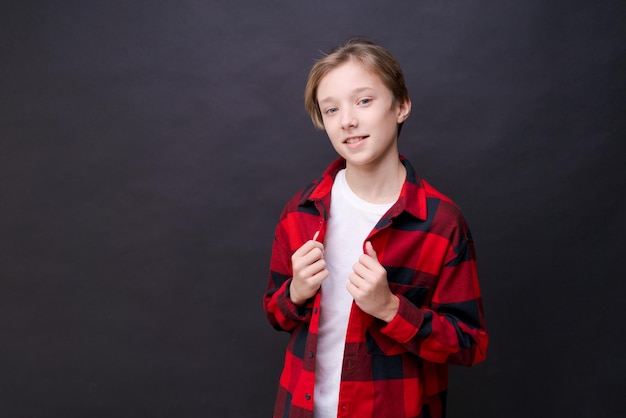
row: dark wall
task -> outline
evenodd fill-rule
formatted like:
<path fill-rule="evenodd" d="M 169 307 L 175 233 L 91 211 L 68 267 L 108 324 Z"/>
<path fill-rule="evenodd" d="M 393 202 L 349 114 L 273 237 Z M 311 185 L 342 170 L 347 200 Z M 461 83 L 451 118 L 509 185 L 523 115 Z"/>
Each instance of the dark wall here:
<path fill-rule="evenodd" d="M 365 35 L 390 49 L 403 63 L 414 109 L 401 137 L 401 150 L 425 178 L 460 204 L 476 238 L 481 282 L 491 340 L 488 361 L 476 367 L 451 369 L 450 417 L 615 417 L 623 412 L 622 391 L 626 384 L 624 348 L 625 153 L 626 9 L 623 2 L 467 1 L 190 1 L 125 1 L 89 2 L 72 0 L 2 4 L 0 12 L 0 415 L 8 417 L 270 417 L 287 336 L 270 329 L 261 307 L 275 222 L 284 203 L 296 190 L 318 175 L 335 156 L 323 132 L 315 131 L 301 105 L 307 71 L 318 54 L 353 35 Z"/>

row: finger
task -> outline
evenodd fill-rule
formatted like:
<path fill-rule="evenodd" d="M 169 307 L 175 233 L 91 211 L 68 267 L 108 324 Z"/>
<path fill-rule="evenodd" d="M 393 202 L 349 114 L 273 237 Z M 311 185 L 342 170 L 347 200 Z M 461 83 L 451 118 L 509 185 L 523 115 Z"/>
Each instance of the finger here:
<path fill-rule="evenodd" d="M 378 261 L 377 254 L 374 249 L 372 244 L 371 241 L 367 241 L 365 246 L 366 254 L 375 259 Z"/>
<path fill-rule="evenodd" d="M 362 284 L 362 279 L 357 275 L 353 273 L 349 275 L 349 279 L 346 285 L 348 286 L 356 292 L 360 289 L 360 285 Z"/>
<path fill-rule="evenodd" d="M 359 289 L 351 282 L 349 282 L 346 284 L 346 288 L 347 290 L 354 299 L 357 299 L 359 295 Z"/>
<path fill-rule="evenodd" d="M 350 281 L 346 284 L 346 288 L 352 297 L 356 300 L 360 300 L 366 294 L 366 290 L 363 288 L 358 286 L 358 285 L 351 281 Z"/>
<path fill-rule="evenodd" d="M 301 257 L 309 252 L 313 245 L 308 242 L 306 242 L 293 253 L 292 258 Z"/>
<path fill-rule="evenodd" d="M 307 267 L 307 271 L 308 271 L 310 276 L 313 276 L 325 270 L 326 270 L 326 263 L 323 259 L 319 259 Z"/>
<path fill-rule="evenodd" d="M 320 284 L 327 278 L 329 277 L 329 272 L 328 270 L 324 268 L 312 276 L 312 279 L 315 283 Z"/>
<path fill-rule="evenodd" d="M 292 264 L 294 269 L 300 271 L 302 275 L 309 276 L 316 272 L 325 268 L 325 262 L 319 249 L 315 249 L 300 257 L 296 257 L 292 260 Z"/>
<path fill-rule="evenodd" d="M 309 271 L 302 279 L 302 283 L 309 288 L 313 288 L 317 289 L 325 279 L 330 275 L 327 269 L 322 269 L 317 271 Z"/>
<path fill-rule="evenodd" d="M 348 278 L 350 283 L 356 288 L 359 289 L 366 286 L 367 280 L 362 276 L 355 272 L 354 272 L 350 274 Z"/>
<path fill-rule="evenodd" d="M 294 252 L 293 256 L 298 257 L 303 257 L 314 249 L 317 248 L 323 253 L 323 244 L 319 242 L 311 240 L 310 240 L 306 242 L 299 248 Z"/>
<path fill-rule="evenodd" d="M 366 277 L 369 271 L 369 269 L 364 265 L 360 262 L 353 265 L 353 272 L 350 276 L 351 278 L 352 274 L 353 274 L 357 276 L 359 280 L 366 280 Z"/>

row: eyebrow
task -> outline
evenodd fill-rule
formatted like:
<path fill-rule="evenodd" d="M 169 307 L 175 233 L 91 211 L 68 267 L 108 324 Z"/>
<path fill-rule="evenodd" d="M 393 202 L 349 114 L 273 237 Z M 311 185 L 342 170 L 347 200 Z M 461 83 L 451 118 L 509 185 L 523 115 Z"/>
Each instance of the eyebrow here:
<path fill-rule="evenodd" d="M 355 89 L 354 89 L 351 94 L 353 95 L 357 95 L 369 90 L 374 90 L 374 88 L 370 87 L 360 87 Z M 327 102 L 331 102 L 335 99 L 331 96 L 323 98 L 323 99 L 318 101 L 319 104 L 323 104 Z"/>

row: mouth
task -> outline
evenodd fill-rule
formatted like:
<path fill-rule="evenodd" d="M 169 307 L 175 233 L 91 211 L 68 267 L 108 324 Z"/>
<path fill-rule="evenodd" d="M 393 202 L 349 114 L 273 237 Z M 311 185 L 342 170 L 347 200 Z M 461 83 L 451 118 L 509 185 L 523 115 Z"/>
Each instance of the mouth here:
<path fill-rule="evenodd" d="M 350 137 L 344 140 L 344 143 L 349 145 L 358 143 L 364 140 L 369 136 L 366 135 L 364 136 L 356 136 Z"/>

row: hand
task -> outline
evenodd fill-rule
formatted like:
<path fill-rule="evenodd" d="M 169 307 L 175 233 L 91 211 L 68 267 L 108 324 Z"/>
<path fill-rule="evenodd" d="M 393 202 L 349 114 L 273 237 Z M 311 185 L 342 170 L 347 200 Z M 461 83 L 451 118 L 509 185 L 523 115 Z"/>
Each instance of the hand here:
<path fill-rule="evenodd" d="M 375 251 L 370 241 L 368 241 L 365 246 L 366 254 L 361 255 L 358 262 L 353 267 L 353 272 L 349 276 L 349 281 L 347 285 L 347 289 L 354 299 L 357 305 L 365 312 L 379 319 L 390 322 L 396 314 L 399 306 L 399 299 L 391 291 L 388 284 L 386 270 L 379 262 Z"/>
<path fill-rule="evenodd" d="M 319 233 L 318 231 L 312 240 L 305 242 L 299 249 L 295 251 L 291 258 L 293 273 L 293 277 L 290 286 L 290 298 L 293 303 L 299 306 L 303 304 L 317 292 L 320 287 L 322 282 L 329 276 L 329 272 L 326 268 L 326 263 L 323 257 L 324 247 L 321 242 L 315 241 Z"/>

